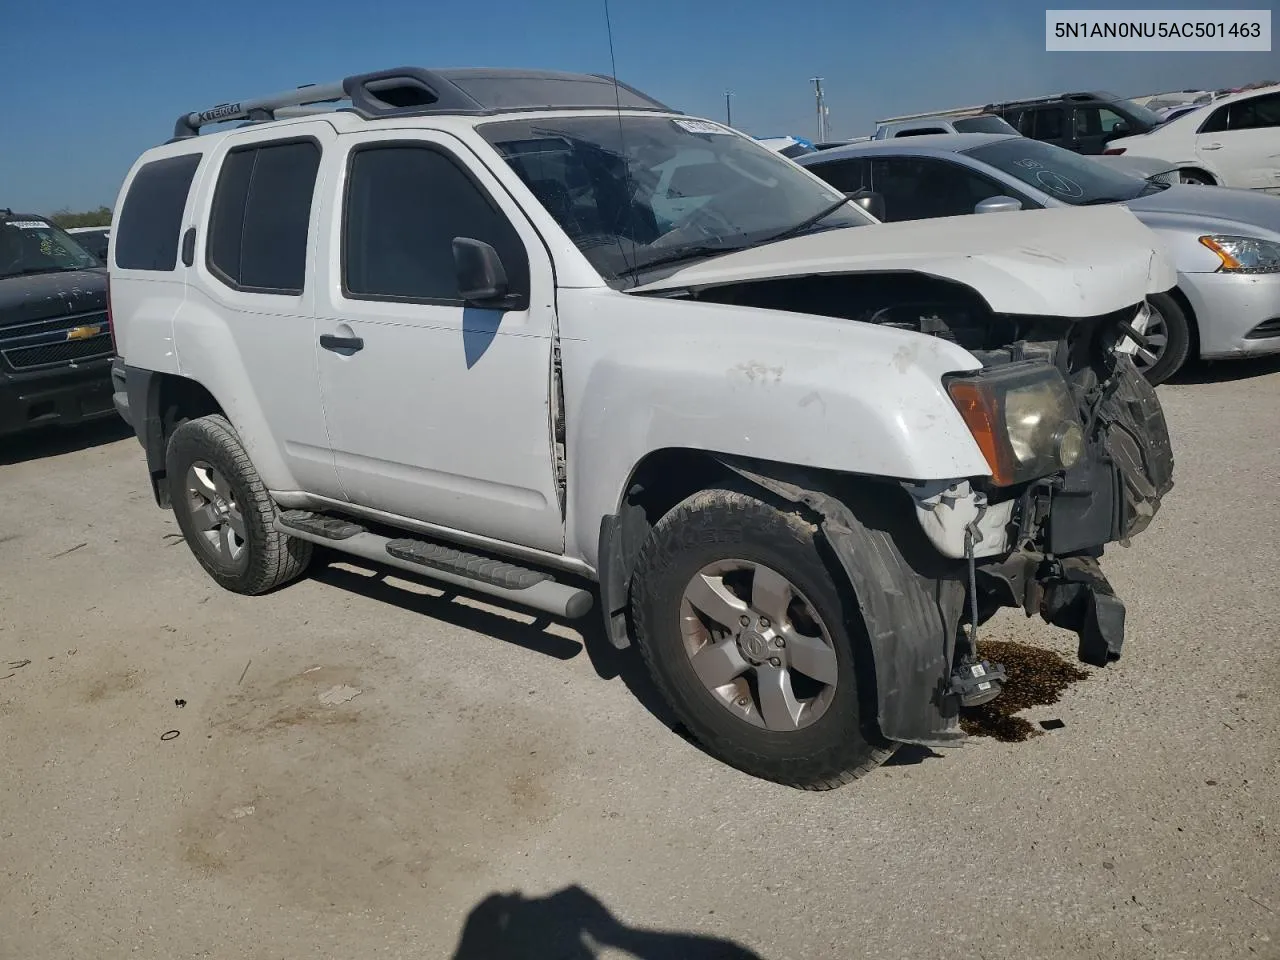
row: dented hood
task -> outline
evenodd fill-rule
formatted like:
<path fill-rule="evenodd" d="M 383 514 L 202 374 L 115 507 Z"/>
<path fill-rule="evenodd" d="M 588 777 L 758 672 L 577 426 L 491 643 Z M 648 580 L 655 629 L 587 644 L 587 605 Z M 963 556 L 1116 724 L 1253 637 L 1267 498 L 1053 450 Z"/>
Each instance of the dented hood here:
<path fill-rule="evenodd" d="M 1076 317 L 1099 316 L 1139 302 L 1148 294 L 1166 291 L 1176 283 L 1176 272 L 1155 235 L 1124 207 L 1101 206 L 987 214 L 846 228 L 815 233 L 722 255 L 680 269 L 662 279 L 630 289 L 635 293 L 712 287 L 724 284 L 818 274 L 894 272 L 922 273 L 962 283 L 980 294 L 994 312 Z"/>

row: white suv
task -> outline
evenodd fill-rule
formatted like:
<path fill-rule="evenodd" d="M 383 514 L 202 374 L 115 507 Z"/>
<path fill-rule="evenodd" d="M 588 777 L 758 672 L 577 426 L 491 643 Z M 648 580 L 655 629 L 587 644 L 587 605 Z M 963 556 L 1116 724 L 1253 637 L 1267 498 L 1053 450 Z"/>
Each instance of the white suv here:
<path fill-rule="evenodd" d="M 711 753 L 756 775 L 808 788 L 834 787 L 875 766 L 901 741 L 943 745 L 959 740 L 958 708 L 999 694 L 1002 674 L 976 652 L 976 625 L 1002 606 L 1020 606 L 1079 633 L 1081 658 L 1102 665 L 1119 655 L 1124 611 L 1098 568 L 1103 545 L 1143 530 L 1171 483 L 1172 457 L 1159 403 L 1126 354 L 1141 337 L 1146 295 L 1171 288 L 1176 276 L 1149 231 L 1121 207 L 881 225 L 811 174 L 723 125 L 682 115 L 609 78 L 534 72 L 402 68 L 182 116 L 173 141 L 145 152 L 122 185 L 110 259 L 117 406 L 141 439 L 158 503 L 172 508 L 198 562 L 226 589 L 259 594 L 303 574 L 315 544 L 559 616 L 582 617 L 598 598 L 608 636 L 619 648 L 636 641 L 670 706 Z M 663 170 L 691 161 L 701 203 L 677 210 L 651 201 Z M 234 119 L 249 122 L 200 136 L 200 127 Z"/>

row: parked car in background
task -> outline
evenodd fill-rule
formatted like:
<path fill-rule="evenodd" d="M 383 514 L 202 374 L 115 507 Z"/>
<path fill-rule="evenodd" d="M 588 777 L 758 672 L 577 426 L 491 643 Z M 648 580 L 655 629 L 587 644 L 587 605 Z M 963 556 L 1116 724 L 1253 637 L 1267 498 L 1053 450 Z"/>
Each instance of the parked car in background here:
<path fill-rule="evenodd" d="M 815 152 L 818 148 L 810 141 L 806 139 L 788 135 L 779 137 L 762 137 L 756 138 L 762 145 L 790 159 Z"/>
<path fill-rule="evenodd" d="M 181 115 L 172 138 L 139 157 L 121 187 L 110 265 L 113 315 L 118 323 L 117 405 L 139 436 L 158 504 L 171 508 L 195 558 L 223 588 L 257 595 L 303 575 L 315 545 L 563 618 L 585 616 L 598 598 L 603 630 L 618 648 L 635 642 L 669 706 L 708 752 L 755 775 L 813 789 L 833 788 L 875 767 L 902 741 L 943 745 L 960 740 L 959 708 L 998 696 L 1002 678 L 959 625 L 1016 605 L 1079 634 L 1079 657 L 1102 667 L 1120 655 L 1125 613 L 1098 564 L 1105 546 L 1143 531 L 1172 483 L 1172 452 L 1158 397 L 1129 359 L 1151 294 L 1172 288 L 1177 276 L 1152 233 L 1123 208 L 1063 210 L 935 224 L 879 224 L 811 173 L 722 124 L 682 115 L 611 78 L 535 71 L 400 68 Z M 667 202 L 685 175 L 704 202 L 682 211 L 650 202 L 668 170 Z M 274 120 L 276 109 L 323 103 L 332 111 Z M 200 135 L 207 124 L 252 121 Z"/>
<path fill-rule="evenodd" d="M 1165 160 L 1180 169 L 1183 182 L 1280 192 L 1280 85 L 1225 96 L 1143 134 L 1114 139 L 1107 146 L 1112 154 L 1132 154 Z"/>
<path fill-rule="evenodd" d="M 1162 119 L 1151 110 L 1109 93 L 1079 92 L 988 105 L 986 110 L 1004 118 L 1022 135 L 1081 154 L 1100 154 L 1115 138 L 1144 133 L 1159 126 Z"/>
<path fill-rule="evenodd" d="M 1195 90 L 1186 90 L 1157 95 L 1153 97 L 1144 98 L 1139 104 L 1150 110 L 1162 115 L 1169 110 L 1207 104 L 1213 100 L 1216 95 L 1213 91 Z"/>
<path fill-rule="evenodd" d="M 981 213 L 1073 206 L 1124 204 L 1162 239 L 1179 269 L 1177 289 L 1148 298 L 1153 310 L 1137 359 L 1151 383 L 1163 382 L 1190 357 L 1229 358 L 1280 352 L 1280 200 L 1233 190 L 1152 183 L 1053 146 L 1024 138 L 981 135 L 948 135 L 852 146 L 801 158 L 799 162 L 842 191 L 878 194 L 886 222 Z"/>
<path fill-rule="evenodd" d="M 1012 134 L 1017 132 L 1008 122 L 998 115 L 987 113 L 977 113 L 964 116 L 934 116 L 879 122 L 871 139 L 878 140 L 912 136 L 947 133 L 997 133 Z"/>
<path fill-rule="evenodd" d="M 85 249 L 102 262 L 106 262 L 111 230 L 110 226 L 96 226 L 94 227 L 84 227 L 70 228 L 66 231 Z"/>
<path fill-rule="evenodd" d="M 0 436 L 46 425 L 75 423 L 113 413 L 110 374 L 112 343 L 107 312 L 107 277 L 103 264 L 68 235 L 42 216 L 0 209 Z"/>

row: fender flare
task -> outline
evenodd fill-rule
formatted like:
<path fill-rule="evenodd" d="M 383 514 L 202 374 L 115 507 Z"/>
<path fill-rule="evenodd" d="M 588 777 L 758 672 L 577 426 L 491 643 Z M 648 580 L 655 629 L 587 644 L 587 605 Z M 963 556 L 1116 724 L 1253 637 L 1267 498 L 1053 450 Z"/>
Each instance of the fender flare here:
<path fill-rule="evenodd" d="M 943 557 L 931 546 L 912 513 L 886 509 L 885 499 L 863 491 L 835 493 L 823 487 L 821 474 L 722 454 L 711 456 L 728 470 L 776 498 L 805 507 L 821 518 L 820 528 L 852 590 L 865 625 L 869 662 L 861 680 L 868 700 L 874 698 L 878 731 L 887 740 L 931 746 L 950 746 L 965 736 L 959 728 L 959 702 L 949 690 L 959 624 L 967 595 L 965 563 Z M 630 645 L 626 619 L 632 562 L 649 530 L 643 511 L 624 502 L 617 514 L 603 518 L 600 531 L 599 590 L 608 639 L 620 650 Z"/>
<path fill-rule="evenodd" d="M 943 747 L 966 737 L 959 727 L 959 701 L 949 690 L 959 622 L 966 597 L 964 563 L 940 556 L 911 516 L 904 520 L 860 492 L 839 497 L 814 486 L 814 478 L 798 473 L 788 479 L 757 473 L 739 462 L 723 459 L 724 466 L 776 496 L 808 508 L 823 518 L 819 527 L 838 560 L 854 594 L 866 628 L 878 725 L 881 735 L 891 741 Z"/>

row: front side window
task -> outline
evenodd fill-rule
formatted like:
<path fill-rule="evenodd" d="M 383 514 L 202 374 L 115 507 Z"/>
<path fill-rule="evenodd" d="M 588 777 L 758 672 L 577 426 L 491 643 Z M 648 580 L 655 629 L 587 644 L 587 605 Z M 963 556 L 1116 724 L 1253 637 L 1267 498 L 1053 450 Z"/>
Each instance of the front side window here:
<path fill-rule="evenodd" d="M 1053 145 L 1023 138 L 1010 138 L 963 151 L 968 155 L 1062 202 L 1073 205 L 1086 205 L 1125 201 L 1164 189 L 1166 185 L 1149 183 L 1132 175 L 1118 171 L 1095 160 Z"/>
<path fill-rule="evenodd" d="M 207 259 L 210 269 L 225 282 L 238 289 L 255 292 L 297 295 L 303 291 L 310 214 L 321 150 L 313 140 L 255 145 L 234 149 L 225 157 L 215 191 L 208 235 Z"/>
<path fill-rule="evenodd" d="M 949 160 L 919 157 L 894 157 L 873 160 L 873 177 L 876 189 L 884 199 L 886 221 L 895 222 L 972 214 L 978 202 L 1007 192 L 996 181 Z"/>
<path fill-rule="evenodd" d="M 176 266 L 182 219 L 193 177 L 201 159 L 201 154 L 185 154 L 145 163 L 136 173 L 114 225 L 114 248 L 116 264 L 118 268 L 153 271 L 173 271 Z"/>
<path fill-rule="evenodd" d="M 528 291 L 529 266 L 523 242 L 508 219 L 453 158 L 437 148 L 420 144 L 390 144 L 356 150 L 350 161 L 343 230 L 343 285 L 349 297 L 462 304 L 453 253 L 454 238 L 468 238 L 488 243 L 499 253 L 512 292 Z"/>
<path fill-rule="evenodd" d="M 808 168 L 843 193 L 852 193 L 864 190 L 871 191 L 870 161 L 862 158 L 839 160 L 822 164 L 811 164 Z"/>
<path fill-rule="evenodd" d="M 0 279 L 18 276 L 81 270 L 101 266 L 100 262 L 78 244 L 70 235 L 43 219 L 18 217 L 0 217 Z"/>
<path fill-rule="evenodd" d="M 719 125 L 702 120 L 617 114 L 608 116 L 496 121 L 477 128 L 606 280 L 618 286 L 632 285 L 650 270 L 754 246 L 795 232 L 866 225 L 872 221 L 829 187 L 759 143 Z"/>
<path fill-rule="evenodd" d="M 1280 126 L 1280 94 L 1274 94 L 1239 101 L 1228 105 L 1228 117 L 1227 128 L 1231 130 L 1270 128 Z"/>

